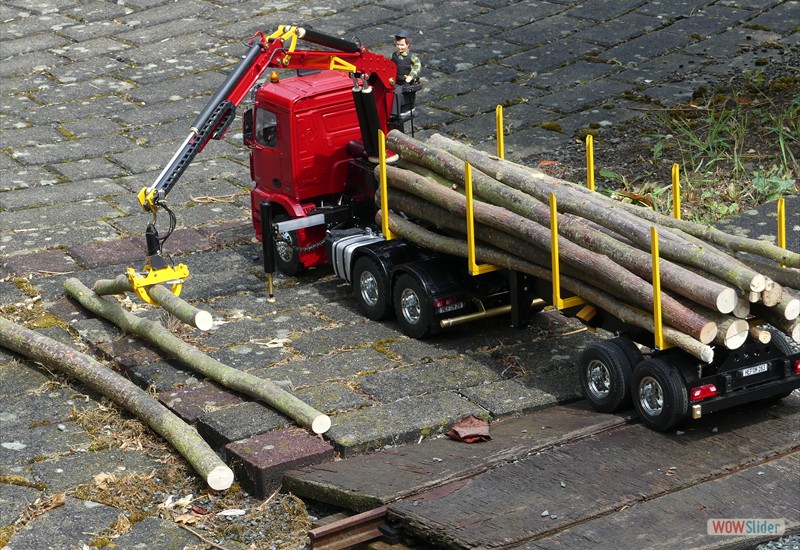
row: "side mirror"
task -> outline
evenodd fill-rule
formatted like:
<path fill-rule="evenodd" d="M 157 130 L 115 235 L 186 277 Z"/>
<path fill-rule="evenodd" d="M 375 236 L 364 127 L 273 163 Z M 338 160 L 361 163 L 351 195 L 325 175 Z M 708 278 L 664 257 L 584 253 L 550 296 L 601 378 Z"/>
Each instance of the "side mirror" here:
<path fill-rule="evenodd" d="M 254 124 L 253 117 L 253 108 L 249 107 L 243 114 L 242 122 L 243 126 L 243 143 L 247 146 L 252 146 L 254 140 L 253 133 Z"/>

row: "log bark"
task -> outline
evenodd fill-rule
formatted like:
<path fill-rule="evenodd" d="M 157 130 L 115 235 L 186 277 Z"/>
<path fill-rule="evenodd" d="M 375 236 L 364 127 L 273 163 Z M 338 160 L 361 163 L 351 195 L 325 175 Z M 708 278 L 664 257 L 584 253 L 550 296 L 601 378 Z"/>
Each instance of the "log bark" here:
<path fill-rule="evenodd" d="M 213 327 L 213 317 L 208 311 L 197 308 L 175 295 L 168 289 L 161 285 L 153 285 L 147 288 L 147 292 L 151 299 L 167 311 L 185 323 L 205 332 Z M 125 275 L 120 275 L 112 280 L 105 279 L 96 281 L 92 287 L 93 291 L 99 295 L 121 294 L 134 291 Z"/>
<path fill-rule="evenodd" d="M 662 257 L 681 263 L 703 268 L 742 290 L 760 292 L 763 288 L 763 276 L 749 268 L 744 269 L 737 265 L 733 266 L 718 255 L 709 253 L 710 247 L 699 247 L 657 223 L 642 223 L 642 218 L 633 215 L 617 202 L 604 200 L 599 194 L 587 194 L 577 190 L 578 186 L 539 174 L 532 175 L 530 170 L 479 151 L 435 133 L 428 141 L 470 163 L 473 167 L 510 186 L 529 194 L 544 203 L 548 203 L 550 193 L 554 193 L 558 200 L 560 211 L 575 214 L 628 236 L 644 249 L 649 249 L 650 239 L 649 225 L 655 225 L 660 235 L 660 249 Z M 404 137 L 398 132 L 390 132 L 390 147 L 402 155 L 409 155 L 414 150 L 419 151 L 421 146 L 413 143 L 413 148 L 407 146 L 413 138 Z"/>
<path fill-rule="evenodd" d="M 559 243 L 563 263 L 572 267 L 604 290 L 642 309 L 653 311 L 653 289 L 651 284 L 603 255 L 584 248 L 563 237 Z M 475 218 L 478 222 L 521 238 L 550 253 L 550 229 L 512 213 L 503 208 L 482 202 L 474 202 Z M 410 171 L 388 166 L 387 179 L 391 185 L 415 194 L 456 214 L 459 219 L 465 219 L 466 201 L 462 195 Z M 713 322 L 664 294 L 662 301 L 662 309 L 665 322 L 683 332 L 688 334 L 704 343 L 710 343 L 714 338 L 718 329 Z"/>
<path fill-rule="evenodd" d="M 91 357 L 75 350 L 68 346 L 0 317 L 0 344 L 49 368 L 54 368 L 108 398 L 122 408 L 130 412 L 163 437 L 179 452 L 213 490 L 227 490 L 232 484 L 234 476 L 230 468 L 224 464 L 206 442 L 199 436 L 194 428 L 188 425 L 146 392 L 119 374 L 109 369 Z"/>
<path fill-rule="evenodd" d="M 624 322 L 651 332 L 654 330 L 652 317 L 626 305 L 612 296 L 572 277 L 562 276 L 562 286 L 574 294 L 581 296 L 589 302 L 615 316 Z M 463 240 L 440 235 L 424 229 L 410 221 L 390 213 L 389 224 L 392 231 L 412 242 L 448 254 L 467 257 L 467 245 Z M 551 274 L 549 270 L 515 256 L 482 244 L 476 247 L 476 252 L 480 261 L 526 273 L 549 281 Z M 670 327 L 664 327 L 664 337 L 667 342 L 682 349 L 703 362 L 712 362 L 714 354 L 712 348 L 696 339 Z M 376 217 L 379 224 L 381 215 L 379 211 Z"/>
<path fill-rule="evenodd" d="M 119 305 L 104 299 L 86 287 L 77 278 L 66 279 L 64 287 L 67 293 L 81 303 L 82 306 L 96 314 L 107 319 L 126 331 L 146 339 L 168 354 L 176 358 L 189 367 L 224 386 L 262 401 L 318 434 L 326 432 L 330 426 L 330 418 L 270 381 L 230 367 L 208 356 L 169 332 L 156 322 L 140 318 L 126 311 Z"/>

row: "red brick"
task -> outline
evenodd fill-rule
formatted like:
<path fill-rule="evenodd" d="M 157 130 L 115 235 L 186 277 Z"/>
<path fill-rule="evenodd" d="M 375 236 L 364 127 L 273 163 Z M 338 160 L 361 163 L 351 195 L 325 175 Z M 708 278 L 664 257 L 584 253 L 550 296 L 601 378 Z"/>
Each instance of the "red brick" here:
<path fill-rule="evenodd" d="M 0 257 L 0 276 L 27 276 L 31 274 L 35 276 L 59 273 L 70 273 L 80 269 L 76 262 L 62 250 L 58 249 L 46 250 L 30 254 Z"/>
<path fill-rule="evenodd" d="M 67 252 L 80 264 L 89 269 L 104 266 L 115 265 L 136 262 L 132 267 L 140 268 L 145 259 L 144 239 L 123 239 L 108 241 L 98 241 L 70 247 Z"/>
<path fill-rule="evenodd" d="M 284 473 L 290 470 L 301 468 L 332 461 L 334 457 L 333 447 L 328 443 L 304 430 L 288 428 L 269 432 L 231 443 L 225 446 L 225 455 L 233 467 L 236 478 L 243 488 L 257 498 L 265 498 L 281 485 Z"/>

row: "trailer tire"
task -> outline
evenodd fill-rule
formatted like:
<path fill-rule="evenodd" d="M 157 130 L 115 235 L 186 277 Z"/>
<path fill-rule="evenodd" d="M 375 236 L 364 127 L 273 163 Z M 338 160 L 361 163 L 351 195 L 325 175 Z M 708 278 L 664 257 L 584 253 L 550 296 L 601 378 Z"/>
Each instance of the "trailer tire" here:
<path fill-rule="evenodd" d="M 394 285 L 393 302 L 396 316 L 402 331 L 406 335 L 413 338 L 420 339 L 427 337 L 432 333 L 432 324 L 433 318 L 430 306 L 430 299 L 420 283 L 413 277 L 407 274 L 401 274 Z"/>
<path fill-rule="evenodd" d="M 630 391 L 631 369 L 627 356 L 619 346 L 609 341 L 591 343 L 578 355 L 579 378 L 582 392 L 593 408 L 598 412 L 611 413 L 631 406 Z"/>
<path fill-rule="evenodd" d="M 378 321 L 387 318 L 392 311 L 392 305 L 390 299 L 389 283 L 385 274 L 376 261 L 367 256 L 362 256 L 356 262 L 353 269 L 352 284 L 355 300 L 360 311 L 367 318 Z"/>
<path fill-rule="evenodd" d="M 663 360 L 656 358 L 651 358 L 643 361 L 633 370 L 631 391 L 635 407 L 642 421 L 649 427 L 657 431 L 666 431 L 674 427 L 686 417 L 688 412 L 688 396 L 685 384 L 679 370 Z"/>
<path fill-rule="evenodd" d="M 792 341 L 781 331 L 773 327 L 765 327 L 771 333 L 772 337 L 770 344 L 778 348 L 782 354 L 787 356 L 795 353 Z M 790 390 L 768 398 L 764 401 L 773 403 L 783 399 L 791 395 L 794 390 Z"/>
<path fill-rule="evenodd" d="M 632 371 L 644 358 L 642 352 L 635 342 L 626 336 L 619 336 L 606 341 L 619 347 L 626 357 L 628 365 Z"/>
<path fill-rule="evenodd" d="M 285 239 L 274 243 L 273 246 L 276 268 L 282 273 L 288 276 L 294 276 L 302 272 L 304 266 L 301 264 L 297 247 L 297 236 L 296 232 L 286 232 L 281 236 Z M 285 214 L 279 214 L 274 217 L 274 222 L 286 221 L 293 218 Z"/>

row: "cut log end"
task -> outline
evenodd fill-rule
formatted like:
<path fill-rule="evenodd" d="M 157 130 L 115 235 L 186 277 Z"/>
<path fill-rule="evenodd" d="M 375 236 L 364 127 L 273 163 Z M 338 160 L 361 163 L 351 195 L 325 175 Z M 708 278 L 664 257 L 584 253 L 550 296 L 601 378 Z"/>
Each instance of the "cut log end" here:
<path fill-rule="evenodd" d="M 331 425 L 331 420 L 329 416 L 323 414 L 318 416 L 312 421 L 311 428 L 314 433 L 318 434 L 322 434 L 326 432 L 330 429 Z"/>
<path fill-rule="evenodd" d="M 712 347 L 706 345 L 701 348 L 699 355 L 700 360 L 706 363 L 710 363 L 713 362 L 714 356 L 714 352 Z"/>
<path fill-rule="evenodd" d="M 725 288 L 717 297 L 716 302 L 717 310 L 724 314 L 728 314 L 734 312 L 738 304 L 739 299 L 735 290 L 731 288 Z"/>
<path fill-rule="evenodd" d="M 800 315 L 800 300 L 796 299 L 792 299 L 788 301 L 788 302 L 784 310 L 784 316 L 787 320 L 791 321 L 797 319 Z"/>
<path fill-rule="evenodd" d="M 206 481 L 209 487 L 214 490 L 220 491 L 229 489 L 233 485 L 234 476 L 233 471 L 228 467 L 224 465 L 220 465 L 213 468 L 206 477 Z"/>
<path fill-rule="evenodd" d="M 766 283 L 767 281 L 766 277 L 760 274 L 756 274 L 751 280 L 750 285 L 750 291 L 756 293 L 760 293 L 764 291 L 766 287 Z"/>
<path fill-rule="evenodd" d="M 727 349 L 734 350 L 742 346 L 747 339 L 750 332 L 750 327 L 748 321 L 741 319 L 736 319 L 729 324 L 724 335 L 724 343 Z"/>
<path fill-rule="evenodd" d="M 194 323 L 195 327 L 202 331 L 206 331 L 211 329 L 213 325 L 213 318 L 210 312 L 204 310 L 200 310 L 194 317 Z"/>
<path fill-rule="evenodd" d="M 744 319 L 750 315 L 750 303 L 746 298 L 739 297 L 737 302 L 732 313 L 735 317 Z"/>
<path fill-rule="evenodd" d="M 762 328 L 758 326 L 752 326 L 749 331 L 752 338 L 762 344 L 767 344 L 772 340 L 772 335 L 769 331 Z"/>
<path fill-rule="evenodd" d="M 704 344 L 708 344 L 712 342 L 717 335 L 718 329 L 716 323 L 712 322 L 708 322 L 701 328 L 698 337 L 699 341 Z"/>

